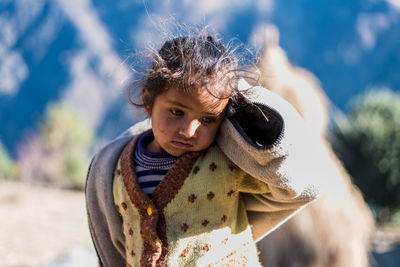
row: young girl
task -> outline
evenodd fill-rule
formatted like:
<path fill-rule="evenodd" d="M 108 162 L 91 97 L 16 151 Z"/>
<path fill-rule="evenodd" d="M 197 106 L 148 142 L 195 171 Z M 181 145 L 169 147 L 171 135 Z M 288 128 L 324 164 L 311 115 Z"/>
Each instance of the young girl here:
<path fill-rule="evenodd" d="M 298 211 L 317 196 L 315 177 L 319 177 L 321 168 L 308 162 L 311 158 L 306 156 L 312 142 L 299 116 L 287 102 L 263 88 L 250 86 L 240 78 L 237 58 L 216 37 L 199 35 L 176 38 L 167 41 L 153 57 L 153 64 L 142 84 L 141 93 L 144 109 L 151 119 L 134 126 L 121 136 L 100 150 L 93 159 L 87 178 L 86 195 L 89 224 L 93 240 L 101 266 L 259 266 L 255 242 L 270 232 Z"/>

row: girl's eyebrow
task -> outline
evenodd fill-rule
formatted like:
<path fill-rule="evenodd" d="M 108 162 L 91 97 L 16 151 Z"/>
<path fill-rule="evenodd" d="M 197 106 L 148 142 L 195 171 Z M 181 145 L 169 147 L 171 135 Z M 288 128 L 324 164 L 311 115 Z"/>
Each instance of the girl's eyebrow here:
<path fill-rule="evenodd" d="M 191 110 L 193 109 L 180 102 L 172 100 L 167 100 L 166 103 L 174 105 L 190 110 Z M 207 112 L 204 113 L 208 115 L 209 116 L 216 116 L 216 117 L 221 115 L 221 113 Z"/>
<path fill-rule="evenodd" d="M 180 102 L 173 100 L 167 100 L 166 103 L 182 107 L 183 108 L 188 109 L 190 110 L 191 108 L 185 105 Z"/>

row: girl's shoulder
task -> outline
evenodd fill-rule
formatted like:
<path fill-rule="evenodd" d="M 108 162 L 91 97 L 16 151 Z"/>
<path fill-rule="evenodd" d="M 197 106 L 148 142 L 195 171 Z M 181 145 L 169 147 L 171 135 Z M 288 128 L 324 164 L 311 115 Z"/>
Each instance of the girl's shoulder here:
<path fill-rule="evenodd" d="M 92 160 L 87 176 L 87 189 L 91 184 L 96 185 L 101 184 L 99 185 L 109 184 L 114 170 L 122 151 L 129 142 L 150 128 L 150 120 L 145 120 L 134 125 L 124 132 L 119 136 L 105 145 L 96 152 Z"/>
<path fill-rule="evenodd" d="M 125 135 L 127 136 L 122 136 L 115 139 L 107 144 L 98 151 L 94 156 L 92 160 L 88 171 L 87 178 L 87 185 L 92 181 L 95 183 L 102 183 L 102 180 L 106 179 L 111 173 L 111 176 L 122 151 L 124 148 L 134 136 L 132 135 Z"/>
<path fill-rule="evenodd" d="M 92 160 L 91 168 L 98 166 L 107 166 L 114 167 L 123 149 L 129 141 L 150 129 L 151 127 L 151 122 L 149 118 L 145 120 L 137 123 L 132 126 L 126 130 L 116 138 L 108 143 L 97 151 Z"/>

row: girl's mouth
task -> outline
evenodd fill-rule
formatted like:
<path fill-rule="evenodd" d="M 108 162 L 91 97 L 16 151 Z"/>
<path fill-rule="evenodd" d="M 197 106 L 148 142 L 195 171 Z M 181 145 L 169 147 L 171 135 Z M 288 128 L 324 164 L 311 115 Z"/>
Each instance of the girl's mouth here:
<path fill-rule="evenodd" d="M 171 142 L 174 147 L 175 145 L 175 147 L 183 149 L 192 147 L 193 145 L 190 143 L 182 141 L 177 141 L 175 140 Z"/>

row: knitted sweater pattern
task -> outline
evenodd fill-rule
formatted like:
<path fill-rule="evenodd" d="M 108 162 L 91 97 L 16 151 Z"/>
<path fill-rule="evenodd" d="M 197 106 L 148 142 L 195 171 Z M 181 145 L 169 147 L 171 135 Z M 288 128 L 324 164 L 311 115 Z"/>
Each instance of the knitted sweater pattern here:
<path fill-rule="evenodd" d="M 186 154 L 180 158 L 167 174 L 149 199 L 141 190 L 137 182 L 132 161 L 132 154 L 135 148 L 135 140 L 132 140 L 125 148 L 116 167 L 113 190 L 115 204 L 123 222 L 123 231 L 125 238 L 125 251 L 127 266 L 259 266 L 257 255 L 241 193 L 267 194 L 269 190 L 268 186 L 257 179 L 251 177 L 237 167 L 225 156 L 217 146 L 212 146 L 204 153 L 195 152 Z"/>

